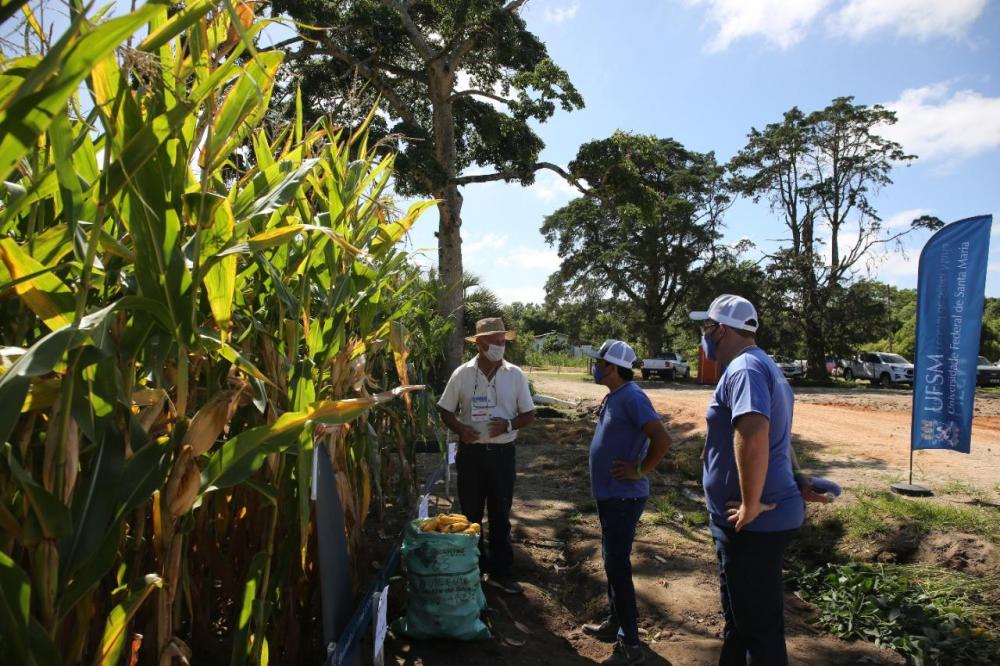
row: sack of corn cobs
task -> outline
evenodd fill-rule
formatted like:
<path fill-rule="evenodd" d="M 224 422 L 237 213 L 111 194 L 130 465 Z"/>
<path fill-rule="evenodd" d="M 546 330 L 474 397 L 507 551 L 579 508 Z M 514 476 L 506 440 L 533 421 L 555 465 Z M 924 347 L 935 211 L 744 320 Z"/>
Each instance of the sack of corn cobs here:
<path fill-rule="evenodd" d="M 393 623 L 394 630 L 413 638 L 452 638 L 461 640 L 489 639 L 489 631 L 480 619 L 480 613 L 486 604 L 480 582 L 478 541 L 480 529 L 479 523 L 470 523 L 461 514 L 445 514 L 431 518 L 414 520 L 407 527 L 402 547 L 407 573 L 408 602 L 406 614 Z"/>

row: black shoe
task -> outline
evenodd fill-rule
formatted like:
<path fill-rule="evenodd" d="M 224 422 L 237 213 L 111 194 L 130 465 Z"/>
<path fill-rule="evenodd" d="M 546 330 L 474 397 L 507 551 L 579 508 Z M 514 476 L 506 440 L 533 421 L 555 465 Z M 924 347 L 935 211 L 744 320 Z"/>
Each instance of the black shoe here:
<path fill-rule="evenodd" d="M 623 643 L 619 641 L 616 645 L 611 656 L 602 662 L 602 664 L 616 666 L 629 666 L 644 663 L 645 657 L 641 645 L 633 646 L 627 646 Z"/>
<path fill-rule="evenodd" d="M 592 623 L 584 624 L 582 628 L 583 632 L 594 637 L 604 641 L 612 641 L 616 639 L 618 630 L 618 624 L 611 616 L 607 616 L 601 623 Z"/>
<path fill-rule="evenodd" d="M 519 595 L 523 594 L 523 588 L 518 582 L 511 577 L 499 578 L 492 575 L 487 577 L 486 583 L 508 594 L 515 595 Z"/>

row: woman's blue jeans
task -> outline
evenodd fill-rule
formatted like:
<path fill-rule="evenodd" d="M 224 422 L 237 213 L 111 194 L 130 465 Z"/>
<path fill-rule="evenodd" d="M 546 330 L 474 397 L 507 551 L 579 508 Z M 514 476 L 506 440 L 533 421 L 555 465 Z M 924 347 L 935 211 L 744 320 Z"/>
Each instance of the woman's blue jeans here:
<path fill-rule="evenodd" d="M 618 640 L 630 646 L 639 646 L 637 605 L 630 558 L 637 525 L 648 497 L 597 500 L 602 533 L 602 552 L 607 580 L 607 589 L 610 617 L 618 623 Z"/>

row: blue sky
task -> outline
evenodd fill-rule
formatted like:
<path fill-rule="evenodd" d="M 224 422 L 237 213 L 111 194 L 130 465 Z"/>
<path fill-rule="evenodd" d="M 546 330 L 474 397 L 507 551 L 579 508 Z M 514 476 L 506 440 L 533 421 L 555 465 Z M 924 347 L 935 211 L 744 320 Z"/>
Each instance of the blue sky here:
<path fill-rule="evenodd" d="M 776 121 L 793 105 L 808 112 L 821 108 L 837 96 L 854 95 L 861 104 L 881 103 L 896 110 L 900 118 L 890 135 L 921 159 L 894 172 L 895 183 L 878 196 L 877 209 L 890 226 L 907 222 L 922 212 L 950 221 L 987 212 L 995 217 L 986 294 L 1000 297 L 1000 3 L 979 0 L 530 0 L 522 12 L 530 28 L 545 41 L 552 56 L 569 74 L 587 102 L 584 111 L 558 114 L 537 129 L 547 145 L 542 158 L 566 166 L 582 142 L 603 138 L 620 129 L 674 138 L 695 151 L 713 151 L 725 161 L 743 146 L 748 129 Z M 495 183 L 467 186 L 464 192 L 463 225 L 465 267 L 504 300 L 542 302 L 544 282 L 560 261 L 538 232 L 544 217 L 574 197 L 574 190 L 546 170 L 531 187 Z M 739 200 L 726 215 L 726 242 L 748 237 L 768 248 L 783 234 L 779 221 L 765 206 Z M 892 252 L 874 267 L 874 276 L 902 287 L 915 287 L 917 256 L 930 234 L 919 231 L 905 240 L 906 256 Z M 413 248 L 426 250 L 427 262 L 436 259 L 436 214 L 432 209 L 420 221 L 410 237 Z"/>
<path fill-rule="evenodd" d="M 896 110 L 900 121 L 886 132 L 921 159 L 894 172 L 894 184 L 879 194 L 875 206 L 892 229 L 925 212 L 949 221 L 979 214 L 995 215 L 986 295 L 1000 298 L 1000 0 L 529 0 L 521 10 L 530 28 L 545 41 L 554 60 L 567 70 L 586 102 L 585 110 L 558 114 L 537 129 L 546 144 L 542 159 L 566 166 L 583 142 L 607 137 L 617 129 L 674 138 L 694 151 L 713 151 L 724 162 L 743 146 L 748 129 L 780 120 L 783 112 L 796 105 L 806 112 L 825 107 L 835 96 L 852 95 L 862 104 L 880 103 Z M 464 187 L 463 230 L 465 267 L 505 301 L 542 302 L 546 278 L 557 268 L 560 260 L 538 232 L 545 216 L 575 197 L 576 192 L 552 172 L 542 171 L 531 188 L 497 182 Z M 726 213 L 725 243 L 747 237 L 769 250 L 784 233 L 779 219 L 766 206 L 740 200 Z M 930 233 L 916 232 L 904 239 L 905 254 L 890 252 L 876 262 L 870 275 L 901 287 L 915 287 L 917 258 Z M 423 264 L 435 263 L 437 216 L 432 208 L 419 220 L 408 242 Z M 45 23 L 64 23 L 62 2 L 34 2 L 50 6 Z M 265 44 L 289 36 L 287 28 L 270 27 L 261 38 Z M 117 14 L 128 10 L 129 0 L 114 0 Z"/>

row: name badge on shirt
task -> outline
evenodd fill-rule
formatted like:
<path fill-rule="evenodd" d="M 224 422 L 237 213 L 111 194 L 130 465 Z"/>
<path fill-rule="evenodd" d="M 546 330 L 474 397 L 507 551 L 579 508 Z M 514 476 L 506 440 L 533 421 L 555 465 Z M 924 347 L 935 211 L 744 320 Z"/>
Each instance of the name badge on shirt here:
<path fill-rule="evenodd" d="M 477 395 L 472 398 L 471 418 L 472 422 L 484 422 L 489 420 L 491 415 L 490 407 L 495 406 L 489 404 L 488 396 L 482 395 Z"/>

